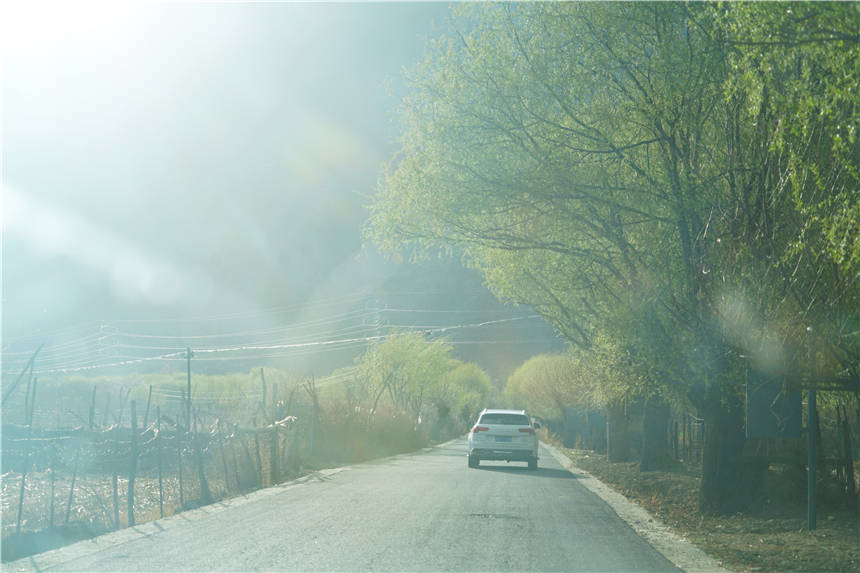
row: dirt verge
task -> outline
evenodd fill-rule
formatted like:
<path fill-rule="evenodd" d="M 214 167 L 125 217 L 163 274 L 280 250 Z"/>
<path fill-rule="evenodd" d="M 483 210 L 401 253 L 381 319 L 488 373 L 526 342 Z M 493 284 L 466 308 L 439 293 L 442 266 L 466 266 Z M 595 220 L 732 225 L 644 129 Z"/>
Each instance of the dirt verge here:
<path fill-rule="evenodd" d="M 678 534 L 718 560 L 726 567 L 737 571 L 812 572 L 854 572 L 860 570 L 860 515 L 837 505 L 824 503 L 819 507 L 817 529 L 811 532 L 806 529 L 806 501 L 804 496 L 778 495 L 765 499 L 748 513 L 715 517 L 701 516 L 697 510 L 697 498 L 700 478 L 697 469 L 680 465 L 669 471 L 639 472 L 638 463 L 609 463 L 605 456 L 582 450 L 561 449 L 576 464 L 629 499 L 644 507 Z"/>

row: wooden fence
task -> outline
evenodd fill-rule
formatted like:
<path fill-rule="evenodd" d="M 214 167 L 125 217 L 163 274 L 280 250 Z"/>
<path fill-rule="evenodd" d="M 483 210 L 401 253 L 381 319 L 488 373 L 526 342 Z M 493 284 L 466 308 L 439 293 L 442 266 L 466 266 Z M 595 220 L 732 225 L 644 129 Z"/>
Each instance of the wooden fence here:
<path fill-rule="evenodd" d="M 191 408 L 184 395 L 161 394 L 161 399 L 172 415 L 162 412 L 161 405 L 152 406 L 153 388 L 149 387 L 145 404 L 129 398 L 131 391 L 119 389 L 119 400 L 106 391 L 99 400 L 95 385 L 86 397 L 88 403 L 66 408 L 63 401 L 39 397 L 37 379 L 30 381 L 24 391 L 4 403 L 2 435 L 2 495 L 4 555 L 17 536 L 78 525 L 96 534 L 168 515 L 243 492 L 275 484 L 300 473 L 302 463 L 312 455 L 317 403 L 313 383 L 297 384 L 282 401 L 273 383 L 268 393 L 263 379 L 263 401 L 253 397 L 237 409 L 235 403 L 221 406 L 201 400 Z M 240 424 L 230 420 L 232 414 L 251 423 Z M 302 385 L 307 392 L 296 393 Z M 47 408 L 36 408 L 47 401 Z"/>

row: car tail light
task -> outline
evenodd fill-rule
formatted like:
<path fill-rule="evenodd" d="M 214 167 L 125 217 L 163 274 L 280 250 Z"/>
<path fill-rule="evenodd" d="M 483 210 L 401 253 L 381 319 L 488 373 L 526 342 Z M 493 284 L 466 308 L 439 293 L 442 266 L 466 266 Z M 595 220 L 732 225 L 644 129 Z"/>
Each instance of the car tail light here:
<path fill-rule="evenodd" d="M 520 428 L 519 431 L 520 432 L 532 434 L 534 434 L 534 429 L 529 427 L 530 428 Z"/>
<path fill-rule="evenodd" d="M 475 426 L 472 430 L 473 433 L 476 433 L 482 431 L 487 431 L 490 429 L 486 427 Z"/>

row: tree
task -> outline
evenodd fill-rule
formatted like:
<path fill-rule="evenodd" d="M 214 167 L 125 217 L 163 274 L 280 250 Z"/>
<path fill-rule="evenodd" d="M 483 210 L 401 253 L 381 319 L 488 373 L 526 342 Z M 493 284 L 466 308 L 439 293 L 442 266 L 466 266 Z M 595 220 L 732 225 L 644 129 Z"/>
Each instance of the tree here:
<path fill-rule="evenodd" d="M 531 358 L 517 368 L 509 378 L 504 390 L 504 395 L 509 406 L 526 408 L 530 414 L 547 421 L 551 420 L 563 426 L 567 409 L 572 406 L 587 406 L 589 397 L 584 388 L 577 387 L 577 373 L 569 356 L 562 354 L 555 355 L 539 355 Z"/>
<path fill-rule="evenodd" d="M 431 248 L 455 244 L 464 248 L 468 261 L 483 271 L 491 288 L 501 297 L 533 305 L 575 345 L 589 350 L 597 336 L 624 333 L 620 343 L 635 355 L 658 358 L 664 378 L 651 378 L 651 385 L 684 385 L 685 373 L 663 351 L 679 339 L 672 334 L 681 325 L 693 338 L 710 339 L 700 297 L 703 253 L 699 238 L 710 197 L 708 182 L 716 177 L 717 163 L 700 159 L 720 156 L 720 138 L 710 133 L 723 101 L 721 89 L 711 79 L 720 75 L 725 61 L 693 23 L 688 5 L 633 5 L 544 4 L 464 8 L 457 38 L 440 42 L 430 60 L 419 69 L 415 93 L 406 101 L 403 152 L 384 180 L 372 216 L 370 233 L 387 246 L 415 243 Z"/>
<path fill-rule="evenodd" d="M 439 413 L 445 410 L 456 415 L 460 423 L 467 425 L 475 420 L 478 412 L 490 403 L 495 392 L 489 376 L 477 364 L 459 362 L 443 376 L 441 383 L 433 393 L 433 400 Z"/>
<path fill-rule="evenodd" d="M 725 83 L 727 96 L 735 105 L 732 118 L 733 146 L 740 151 L 733 159 L 738 164 L 730 187 L 737 201 L 752 207 L 744 210 L 725 238 L 745 241 L 746 252 L 765 264 L 758 265 L 764 276 L 772 276 L 778 287 L 770 298 L 773 316 L 778 314 L 782 337 L 802 348 L 807 326 L 813 326 L 832 373 L 848 370 L 856 379 L 860 362 L 860 338 L 857 331 L 860 288 L 860 189 L 857 96 L 860 79 L 860 9 L 856 4 L 772 3 L 729 5 L 719 13 L 718 39 L 726 46 L 732 72 Z M 735 254 L 725 258 L 725 265 L 750 264 Z M 753 233 L 740 231 L 745 227 L 755 229 Z"/>
<path fill-rule="evenodd" d="M 624 369 L 628 390 L 646 398 L 689 400 L 706 419 L 708 439 L 700 508 L 709 512 L 737 511 L 743 504 L 743 376 L 747 358 L 780 363 L 779 348 L 789 355 L 792 332 L 799 316 L 811 316 L 844 333 L 856 316 L 856 275 L 831 280 L 833 270 L 854 268 L 854 242 L 842 240 L 856 223 L 856 139 L 851 139 L 856 117 L 847 96 L 856 85 L 856 34 L 838 32 L 839 41 L 850 53 L 828 68 L 814 67 L 790 83 L 758 72 L 762 105 L 750 107 L 736 77 L 745 66 L 757 70 L 732 34 L 757 17 L 756 8 L 672 3 L 638 4 L 551 3 L 459 6 L 453 35 L 435 43 L 413 77 L 414 92 L 405 100 L 402 150 L 382 179 L 367 233 L 388 249 L 456 250 L 483 272 L 489 286 L 499 297 L 532 305 L 577 347 L 592 352 L 598 339 L 624 354 L 613 362 Z M 787 152 L 768 137 L 775 125 L 792 125 L 791 114 L 828 88 L 826 80 L 804 89 L 802 78 L 820 80 L 820 69 L 852 76 L 833 89 L 834 115 L 851 124 L 827 141 L 839 142 L 842 160 L 830 162 L 811 134 L 820 134 L 813 107 Z M 790 28 L 777 8 L 767 8 L 769 16 L 752 34 Z M 836 268 L 804 253 L 804 240 L 812 232 Z M 807 92 L 790 105 L 767 94 L 787 86 Z M 799 21 L 810 31 L 837 25 L 812 11 L 809 19 Z M 837 344 L 845 364 L 857 364 L 851 341 Z M 849 31 L 857 23 L 856 7 L 843 10 Z M 793 68 L 784 55 L 771 54 L 786 71 Z M 804 223 L 805 213 L 818 213 L 820 223 Z M 823 175 L 824 190 L 807 182 Z"/>
<path fill-rule="evenodd" d="M 356 377 L 365 383 L 362 393 L 367 399 L 368 416 L 372 419 L 381 402 L 386 399 L 395 410 L 409 413 L 417 424 L 430 413 L 430 406 L 435 407 L 437 414 L 444 417 L 451 411 L 473 414 L 476 408 L 483 407 L 492 390 L 489 376 L 475 364 L 463 362 L 451 356 L 452 347 L 443 340 L 428 341 L 422 334 L 413 332 L 396 335 L 369 346 L 365 354 L 358 358 Z"/>

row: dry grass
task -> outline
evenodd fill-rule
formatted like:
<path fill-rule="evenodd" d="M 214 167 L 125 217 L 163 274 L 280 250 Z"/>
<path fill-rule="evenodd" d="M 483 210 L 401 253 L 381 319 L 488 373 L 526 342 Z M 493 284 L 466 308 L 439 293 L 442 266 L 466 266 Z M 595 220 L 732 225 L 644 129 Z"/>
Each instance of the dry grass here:
<path fill-rule="evenodd" d="M 580 450 L 564 450 L 576 465 L 646 508 L 678 533 L 721 561 L 726 567 L 738 571 L 809 572 L 855 572 L 860 570 L 860 517 L 856 511 L 849 511 L 837 503 L 824 500 L 818 509 L 818 525 L 816 530 L 807 532 L 805 490 L 799 493 L 793 488 L 784 487 L 787 478 L 774 468 L 764 489 L 769 492 L 769 497 L 760 499 L 748 513 L 729 516 L 705 517 L 697 512 L 697 495 L 700 477 L 695 469 L 679 466 L 671 471 L 640 472 L 637 463 L 609 463 L 606 456 Z"/>

